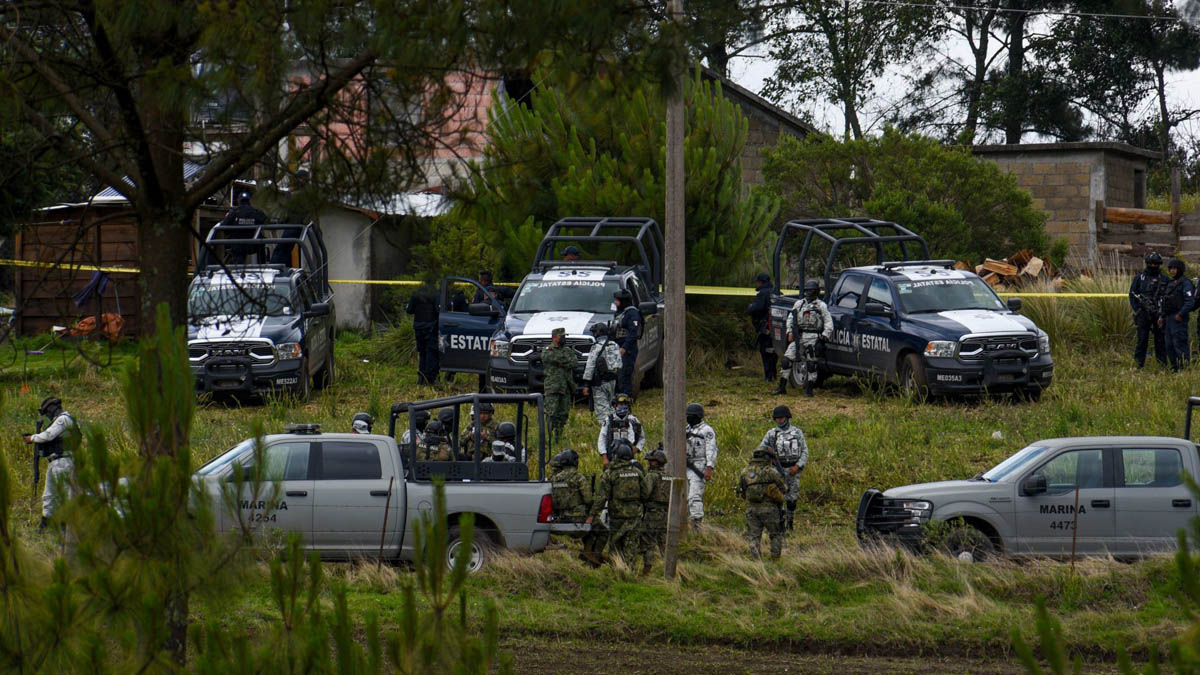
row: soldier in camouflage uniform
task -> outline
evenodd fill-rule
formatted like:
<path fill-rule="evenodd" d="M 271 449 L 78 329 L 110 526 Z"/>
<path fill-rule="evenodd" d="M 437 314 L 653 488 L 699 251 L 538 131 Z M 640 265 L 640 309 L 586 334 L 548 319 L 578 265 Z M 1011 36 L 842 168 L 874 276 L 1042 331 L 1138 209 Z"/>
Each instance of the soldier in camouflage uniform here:
<path fill-rule="evenodd" d="M 494 418 L 494 406 L 490 403 L 485 402 L 479 404 L 478 409 L 479 428 L 480 432 L 479 453 L 486 458 L 494 440 L 496 440 L 499 424 Z M 472 420 L 467 428 L 474 436 L 474 420 L 476 416 L 476 411 L 473 405 L 471 414 Z M 465 448 L 464 454 L 468 453 L 471 448 Z"/>
<path fill-rule="evenodd" d="M 442 423 L 434 418 L 427 423 L 423 436 L 417 447 L 417 461 L 452 461 L 455 457 L 445 435 Z"/>
<path fill-rule="evenodd" d="M 620 555 L 628 562 L 632 563 L 638 555 L 643 553 L 645 544 L 642 529 L 645 502 L 650 496 L 651 486 L 641 465 L 633 459 L 633 446 L 626 441 L 620 440 L 614 443 L 613 459 L 597 482 L 587 523 L 594 523 L 604 509 L 608 508 L 609 551 Z"/>
<path fill-rule="evenodd" d="M 430 419 L 430 414 L 428 410 L 419 410 L 412 414 L 412 420 L 416 433 L 416 440 L 418 444 L 423 437 L 424 431 Z M 413 441 L 412 429 L 406 428 L 399 443 L 402 448 L 407 452 L 410 445 Z"/>
<path fill-rule="evenodd" d="M 550 464 L 554 472 L 551 477 L 552 489 L 552 498 L 555 522 L 572 523 L 583 523 L 587 521 L 590 508 L 593 502 L 592 477 L 578 473 L 578 454 L 571 448 L 559 453 L 552 458 Z M 586 563 L 594 567 L 603 563 L 603 551 L 607 538 L 607 533 L 602 523 L 596 521 L 591 524 L 591 531 L 581 536 L 583 547 L 579 557 Z"/>
<path fill-rule="evenodd" d="M 584 386 L 583 394 L 591 397 L 593 411 L 601 425 L 612 415 L 618 375 L 622 364 L 619 345 L 608 338 L 608 324 L 600 322 L 592 325 L 591 330 L 596 340 L 588 355 L 583 375 Z"/>
<path fill-rule="evenodd" d="M 549 421 L 549 430 L 552 445 L 558 443 L 562 430 L 568 421 L 575 391 L 574 374 L 577 359 L 575 350 L 568 346 L 565 341 L 566 329 L 559 326 L 552 331 L 552 343 L 542 351 L 541 358 L 544 369 L 544 385 L 545 411 Z"/>
<path fill-rule="evenodd" d="M 794 529 L 794 515 L 799 495 L 799 483 L 801 471 L 805 468 L 808 458 L 808 450 L 804 434 L 800 429 L 790 423 L 791 413 L 789 407 L 780 405 L 776 407 L 772 414 L 777 426 L 767 431 L 758 449 L 768 450 L 776 459 L 786 481 L 786 529 L 790 530 Z"/>
<path fill-rule="evenodd" d="M 600 430 L 597 442 L 597 448 L 606 467 L 610 460 L 608 453 L 609 448 L 613 446 L 616 440 L 623 439 L 631 443 L 635 451 L 640 453 L 644 448 L 646 440 L 643 426 L 639 419 L 631 413 L 631 399 L 627 394 L 621 393 L 616 396 L 613 412 L 609 417 L 605 419 Z"/>
<path fill-rule="evenodd" d="M 646 540 L 644 559 L 644 566 L 649 569 L 651 562 L 650 557 L 656 552 L 661 554 L 665 546 L 670 495 L 671 477 L 665 473 L 666 455 L 661 446 L 646 454 L 646 460 L 649 467 L 646 472 L 646 477 L 651 486 L 650 494 L 645 504 L 644 529 Z"/>
<path fill-rule="evenodd" d="M 777 560 L 782 554 L 783 534 L 780 522 L 780 507 L 783 500 L 784 480 L 773 464 L 773 458 L 770 451 L 761 446 L 753 452 L 752 459 L 740 474 L 737 489 L 738 495 L 747 501 L 747 528 L 746 533 L 750 554 L 756 559 L 761 557 L 760 547 L 762 531 L 766 530 L 770 539 L 770 552 L 772 560 Z"/>

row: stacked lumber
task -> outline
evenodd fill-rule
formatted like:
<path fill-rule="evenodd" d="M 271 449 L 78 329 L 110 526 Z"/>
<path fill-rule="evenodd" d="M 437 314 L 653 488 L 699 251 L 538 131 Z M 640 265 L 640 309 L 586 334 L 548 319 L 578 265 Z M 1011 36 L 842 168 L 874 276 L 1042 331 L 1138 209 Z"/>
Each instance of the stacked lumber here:
<path fill-rule="evenodd" d="M 969 261 L 959 261 L 954 265 L 954 269 L 972 270 L 995 289 L 1000 290 L 1044 278 L 1048 279 L 1055 277 L 1055 271 L 1050 263 L 1036 256 L 1032 250 L 1023 249 L 1002 260 L 987 258 L 982 264 L 972 267 Z"/>

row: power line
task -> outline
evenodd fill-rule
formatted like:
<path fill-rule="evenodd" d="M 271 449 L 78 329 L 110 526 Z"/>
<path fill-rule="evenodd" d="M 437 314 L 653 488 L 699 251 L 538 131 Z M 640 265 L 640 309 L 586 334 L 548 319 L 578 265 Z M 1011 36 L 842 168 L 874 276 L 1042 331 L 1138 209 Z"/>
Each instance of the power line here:
<path fill-rule="evenodd" d="M 862 4 L 904 7 L 914 7 L 936 9 L 948 9 L 968 11 L 993 11 L 997 13 L 1036 15 L 1051 15 L 1068 17 L 1126 19 L 1166 21 L 1175 22 L 1186 22 L 1182 16 L 1159 15 L 1149 15 L 1053 10 L 1026 9 L 997 7 L 993 8 L 970 5 L 959 5 L 925 2 L 910 2 L 903 0 L 859 0 Z M 1184 14 L 1192 14 L 1185 10 Z"/>

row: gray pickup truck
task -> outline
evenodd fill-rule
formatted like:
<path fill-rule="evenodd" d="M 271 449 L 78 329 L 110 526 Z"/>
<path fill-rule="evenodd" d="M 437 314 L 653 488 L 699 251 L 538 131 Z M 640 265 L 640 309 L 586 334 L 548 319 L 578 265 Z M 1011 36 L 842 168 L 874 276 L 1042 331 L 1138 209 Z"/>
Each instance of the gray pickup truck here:
<path fill-rule="evenodd" d="M 322 433 L 316 425 L 292 425 L 286 433 L 265 436 L 261 452 L 255 453 L 255 439 L 248 439 L 203 465 L 195 477 L 216 503 L 220 530 L 230 531 L 245 525 L 254 529 L 301 533 L 307 547 L 332 560 L 380 555 L 389 560 L 411 560 L 414 554 L 411 523 L 421 514 L 433 511 L 433 477 L 443 477 L 449 525 L 448 565 L 463 548 L 458 526 L 460 514 L 474 513 L 475 533 L 469 570 L 480 569 L 496 549 L 504 548 L 520 552 L 539 552 L 546 547 L 553 527 L 573 531 L 578 525 L 552 525 L 551 485 L 545 478 L 544 418 L 540 395 L 464 395 L 393 406 L 389 434 Z M 465 423 L 470 406 L 490 402 L 499 410 L 514 409 L 522 462 L 483 463 L 479 452 L 472 461 L 418 462 L 412 444 L 398 445 L 395 434 L 409 428 L 412 437 L 417 435 L 410 424 L 397 425 L 397 420 L 419 410 L 455 410 L 452 444 L 457 455 L 479 447 L 479 427 Z M 232 484 L 236 465 L 251 469 L 256 457 L 263 457 L 269 482 L 255 497 L 250 483 Z M 526 451 L 531 434 L 536 434 L 536 455 Z M 530 462 L 536 462 L 537 480 L 529 480 Z M 228 505 L 226 494 L 232 495 L 234 504 Z"/>
<path fill-rule="evenodd" d="M 1177 533 L 1200 513 L 1200 505 L 1185 482 L 1185 475 L 1200 476 L 1200 455 L 1196 444 L 1188 440 L 1192 408 L 1200 404 L 1200 397 L 1189 398 L 1185 437 L 1124 436 L 1059 438 L 1035 441 L 986 472 L 969 479 L 910 485 L 884 490 L 868 489 L 860 499 L 856 527 L 859 539 L 864 542 L 890 540 L 918 550 L 939 542 L 960 559 L 971 560 L 996 554 L 1066 557 L 1072 554 L 1135 557 L 1177 550 Z"/>

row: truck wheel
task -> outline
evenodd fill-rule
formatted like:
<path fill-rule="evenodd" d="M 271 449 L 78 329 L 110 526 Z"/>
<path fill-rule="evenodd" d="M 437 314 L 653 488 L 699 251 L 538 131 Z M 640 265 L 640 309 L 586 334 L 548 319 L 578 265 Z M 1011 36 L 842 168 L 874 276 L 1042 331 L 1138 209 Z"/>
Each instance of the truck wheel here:
<path fill-rule="evenodd" d="M 919 401 L 924 401 L 929 395 L 929 388 L 925 368 L 920 356 L 914 353 L 910 353 L 904 358 L 900 370 L 900 386 L 905 395 Z"/>
<path fill-rule="evenodd" d="M 310 400 L 311 394 L 311 379 L 308 373 L 308 361 L 306 356 L 301 360 L 294 392 L 295 399 L 300 403 L 306 403 Z"/>
<path fill-rule="evenodd" d="M 313 379 L 313 388 L 317 390 L 323 390 L 333 385 L 335 377 L 334 354 L 331 352 L 327 358 L 326 362 L 322 369 Z"/>
<path fill-rule="evenodd" d="M 446 557 L 447 567 L 452 570 L 457 556 L 461 553 L 469 555 L 467 566 L 468 573 L 475 573 L 484 567 L 494 553 L 494 545 L 486 533 L 478 529 L 475 530 L 472 544 L 469 550 L 464 546 L 459 526 L 452 526 L 448 531 Z"/>
<path fill-rule="evenodd" d="M 976 527 L 963 523 L 959 523 L 952 526 L 950 531 L 944 537 L 942 547 L 947 554 L 963 562 L 979 562 L 994 556 L 996 552 L 995 546 L 989 537 Z"/>

